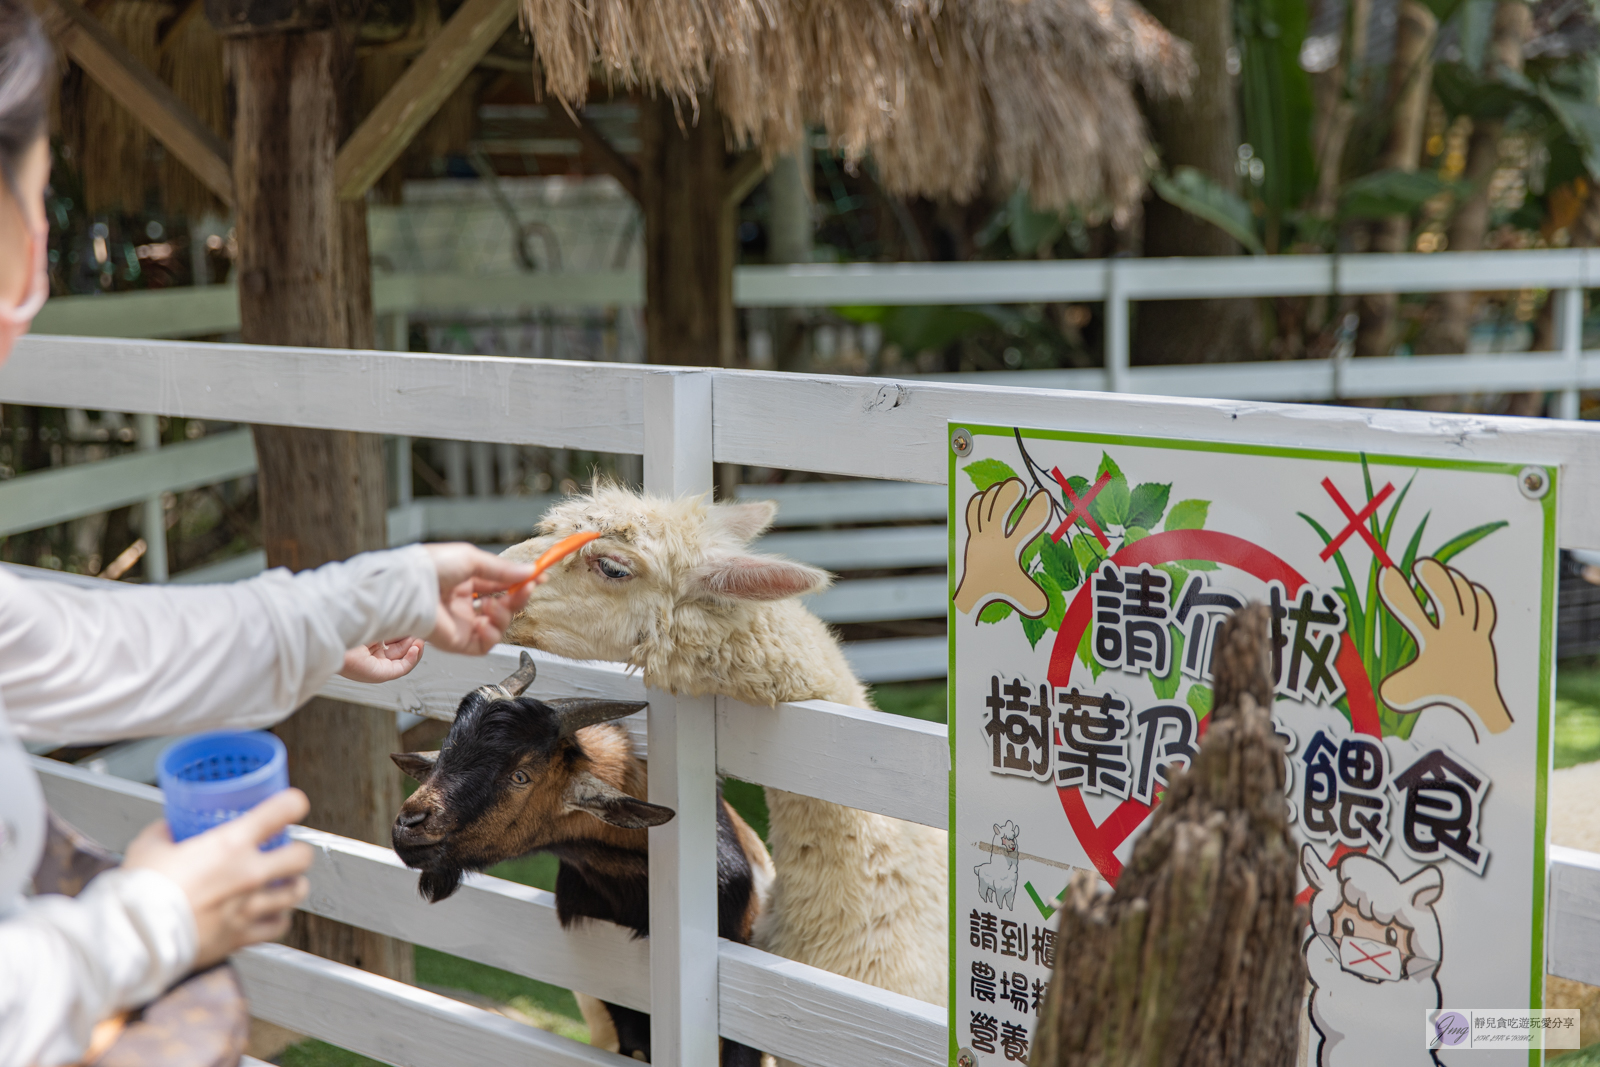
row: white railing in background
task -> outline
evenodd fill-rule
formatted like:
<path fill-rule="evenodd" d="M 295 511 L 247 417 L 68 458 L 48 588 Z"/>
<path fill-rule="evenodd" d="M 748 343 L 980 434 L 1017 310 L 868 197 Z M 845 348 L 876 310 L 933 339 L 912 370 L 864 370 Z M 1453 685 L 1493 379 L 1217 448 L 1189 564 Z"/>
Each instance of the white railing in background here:
<path fill-rule="evenodd" d="M 1582 292 L 1600 285 L 1600 250 L 1569 249 L 1474 253 L 1329 255 L 918 264 L 830 264 L 739 267 L 734 274 L 734 300 L 740 307 L 804 307 L 1102 301 L 1107 305 L 1104 367 L 1078 370 L 990 372 L 960 380 L 1000 380 L 1013 385 L 1241 399 L 1325 400 L 1453 393 L 1559 390 L 1561 417 L 1577 418 L 1577 390 L 1600 387 L 1600 352 L 1582 351 Z M 1149 300 L 1242 297 L 1344 296 L 1387 292 L 1516 291 L 1557 290 L 1562 302 L 1555 351 L 1452 356 L 1347 358 L 1162 367 L 1130 366 L 1130 304 Z M 495 310 L 507 315 L 547 307 L 643 307 L 645 288 L 637 272 L 500 274 L 494 276 L 382 274 L 374 279 L 374 311 L 391 325 L 409 315 Z M 35 331 L 62 335 L 177 338 L 229 333 L 240 326 L 236 292 L 227 286 L 59 298 L 48 303 L 35 324 Z"/>
<path fill-rule="evenodd" d="M 1567 548 L 1600 548 L 1600 426 L 1573 422 L 1080 393 L 975 385 L 509 359 L 33 336 L 22 341 L 0 374 L 0 402 L 45 405 L 644 454 L 646 488 L 667 493 L 705 490 L 716 461 L 938 485 L 946 479 L 948 420 L 1459 458 L 1563 465 L 1558 542 Z M 650 700 L 640 744 L 651 760 L 651 798 L 678 808 L 680 818 L 651 832 L 651 904 L 656 935 L 644 946 L 603 925 L 560 931 L 547 894 L 481 876 L 445 905 L 424 906 L 413 881 L 387 849 L 308 831 L 297 832 L 318 847 L 311 911 L 653 1012 L 653 1062 L 666 1067 L 712 1063 L 716 1034 L 816 1067 L 940 1064 L 947 1050 L 944 1010 L 715 938 L 713 802 L 716 772 L 942 828 L 946 823 L 948 762 L 945 727 L 818 701 L 757 708 L 726 699 L 670 698 L 616 664 L 579 663 L 541 655 L 537 695 L 602 693 Z M 489 1064 L 620 1064 L 626 1061 L 453 1001 L 277 945 L 236 956 L 258 1015 L 291 1028 L 405 1067 L 451 1067 L 467 1060 Z M 1551 862 L 1550 965 L 1567 978 L 1600 982 L 1600 935 L 1591 918 L 1600 895 L 1600 857 L 1560 852 Z M 335 680 L 323 691 L 382 708 L 447 718 L 464 690 L 505 675 L 518 650 L 503 647 L 481 660 L 430 654 L 410 677 L 376 688 Z M 40 760 L 51 804 L 107 843 L 120 844 L 158 811 L 153 790 Z"/>

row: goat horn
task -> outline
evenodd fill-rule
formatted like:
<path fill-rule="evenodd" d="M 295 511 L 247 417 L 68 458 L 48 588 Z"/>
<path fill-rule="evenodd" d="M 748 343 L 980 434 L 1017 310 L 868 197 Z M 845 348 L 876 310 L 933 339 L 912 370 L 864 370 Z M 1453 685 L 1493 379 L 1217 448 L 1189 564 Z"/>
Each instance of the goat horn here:
<path fill-rule="evenodd" d="M 536 666 L 530 655 L 524 651 L 521 655 L 518 669 L 504 680 L 500 685 L 512 698 L 519 697 L 534 680 L 537 672 Z"/>
<path fill-rule="evenodd" d="M 561 725 L 561 736 L 570 737 L 579 729 L 625 717 L 648 707 L 648 702 L 615 700 L 592 698 L 558 698 L 545 703 L 558 714 Z"/>

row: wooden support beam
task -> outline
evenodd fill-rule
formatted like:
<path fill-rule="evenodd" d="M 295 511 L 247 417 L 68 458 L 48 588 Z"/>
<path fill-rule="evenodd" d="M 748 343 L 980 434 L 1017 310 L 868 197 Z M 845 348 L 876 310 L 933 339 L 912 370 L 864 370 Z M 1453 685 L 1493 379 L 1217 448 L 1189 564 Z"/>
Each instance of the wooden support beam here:
<path fill-rule="evenodd" d="M 361 200 L 517 16 L 518 0 L 466 0 L 340 149 L 335 162 L 335 183 L 340 200 Z"/>
<path fill-rule="evenodd" d="M 39 13 L 58 43 L 83 70 L 144 125 L 154 137 L 226 204 L 233 207 L 234 193 L 228 147 L 188 107 L 75 0 L 40 0 Z"/>
<path fill-rule="evenodd" d="M 737 156 L 727 169 L 725 179 L 724 195 L 729 206 L 736 211 L 739 204 L 748 196 L 767 173 L 762 154 L 759 150 L 748 150 Z"/>
<path fill-rule="evenodd" d="M 548 109 L 552 118 L 568 124 L 585 147 L 594 154 L 598 163 L 621 184 L 624 190 L 637 202 L 640 198 L 640 180 L 638 168 L 610 143 L 581 113 L 573 113 L 560 106 L 553 106 Z"/>

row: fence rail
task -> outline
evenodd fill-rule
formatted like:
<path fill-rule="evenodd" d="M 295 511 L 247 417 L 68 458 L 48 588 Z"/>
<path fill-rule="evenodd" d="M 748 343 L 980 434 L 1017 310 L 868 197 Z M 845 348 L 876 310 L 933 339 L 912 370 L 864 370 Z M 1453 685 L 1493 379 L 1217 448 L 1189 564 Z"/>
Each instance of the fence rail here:
<path fill-rule="evenodd" d="M 643 453 L 646 489 L 671 494 L 708 489 L 714 461 L 938 484 L 946 478 L 947 422 L 1028 425 L 1329 449 L 1562 464 L 1564 470 L 1559 541 L 1564 548 L 1600 548 L 1600 427 L 1581 423 L 1080 393 L 970 385 L 428 355 L 45 337 L 24 339 L 0 374 L 0 401 Z M 320 834 L 312 907 L 424 945 L 447 939 L 458 951 L 571 987 L 648 1001 L 653 1017 L 652 1061 L 663 1067 L 710 1063 L 718 1033 L 807 1065 L 935 1065 L 945 1056 L 944 1010 L 715 939 L 713 803 L 716 771 L 937 827 L 947 818 L 947 751 L 944 727 L 814 700 L 761 709 L 725 699 L 676 697 L 650 689 L 619 665 L 569 662 L 545 656 L 534 691 L 644 696 L 651 705 L 634 735 L 651 760 L 650 800 L 675 806 L 680 817 L 651 831 L 650 887 L 654 934 L 646 950 L 589 930 L 581 943 L 549 927 L 547 904 L 533 892 L 477 878 L 461 898 L 431 909 L 417 904 L 410 880 L 384 850 Z M 603 1054 L 407 987 L 277 948 L 261 948 L 239 956 L 247 983 L 267 1018 L 394 1063 L 424 1067 L 460 1062 L 465 1048 L 482 1063 L 611 1063 Z M 464 690 L 505 675 L 514 648 L 475 661 L 431 653 L 411 678 L 369 689 L 333 681 L 324 692 L 374 705 L 447 717 Z M 1555 949 L 1578 938 L 1599 948 L 1586 900 L 1600 899 L 1600 858 L 1555 855 L 1549 943 L 1556 972 L 1590 982 L 1600 977 L 1600 954 Z M 153 813 L 154 793 L 79 770 L 44 765 L 48 794 L 91 832 L 117 842 Z"/>

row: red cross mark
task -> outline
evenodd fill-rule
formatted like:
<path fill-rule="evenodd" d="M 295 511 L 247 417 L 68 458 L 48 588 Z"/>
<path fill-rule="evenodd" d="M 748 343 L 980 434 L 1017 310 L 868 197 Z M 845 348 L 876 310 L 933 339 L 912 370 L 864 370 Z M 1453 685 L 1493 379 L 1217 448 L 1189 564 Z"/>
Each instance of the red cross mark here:
<path fill-rule="evenodd" d="M 1348 523 L 1339 534 L 1332 539 L 1319 554 L 1319 559 L 1327 561 L 1353 533 L 1358 534 L 1369 546 L 1377 558 L 1385 567 L 1392 568 L 1396 566 L 1366 524 L 1377 509 L 1394 491 L 1393 483 L 1387 483 L 1366 505 L 1360 512 L 1354 511 L 1330 479 L 1325 477 L 1321 484 L 1347 519 Z"/>
<path fill-rule="evenodd" d="M 1074 507 L 1067 517 L 1051 535 L 1053 541 L 1059 542 L 1075 520 L 1083 521 L 1098 540 L 1102 548 L 1109 547 L 1109 540 L 1088 510 L 1090 504 L 1098 494 L 1112 479 L 1109 471 L 1102 474 L 1080 499 L 1073 492 L 1066 477 L 1056 467 L 1051 470 L 1052 476 L 1059 484 L 1068 502 Z"/>
<path fill-rule="evenodd" d="M 1392 974 L 1389 968 L 1381 963 L 1380 959 L 1389 955 L 1391 950 L 1386 949 L 1375 954 L 1368 954 L 1358 945 L 1352 945 L 1353 950 L 1358 953 L 1362 953 L 1361 959 L 1352 960 L 1351 967 L 1367 962 L 1371 962 L 1386 974 Z"/>

